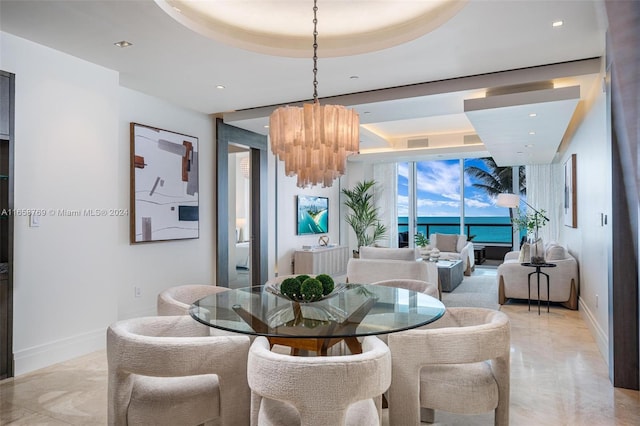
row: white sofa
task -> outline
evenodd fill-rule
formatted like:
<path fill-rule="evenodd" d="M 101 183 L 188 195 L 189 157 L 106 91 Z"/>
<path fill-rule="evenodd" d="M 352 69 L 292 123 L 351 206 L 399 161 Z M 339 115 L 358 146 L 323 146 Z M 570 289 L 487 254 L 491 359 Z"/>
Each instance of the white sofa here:
<path fill-rule="evenodd" d="M 412 248 L 394 248 L 360 247 L 360 259 L 350 258 L 347 267 L 347 281 L 353 283 L 367 284 L 390 279 L 413 279 L 423 281 L 437 285 L 441 294 L 441 290 L 436 263 L 424 261 L 420 258 L 417 251 Z"/>
<path fill-rule="evenodd" d="M 549 274 L 549 301 L 558 302 L 569 309 L 578 310 L 578 294 L 579 278 L 577 260 L 562 246 L 555 243 L 550 243 L 545 246 L 545 262 L 556 264 L 556 267 L 548 268 L 542 268 L 542 272 Z M 509 299 L 528 299 L 528 274 L 535 272 L 535 267 L 521 266 L 521 262 L 528 262 L 523 248 L 522 258 L 519 251 L 508 252 L 504 258 L 504 263 L 499 266 L 497 272 L 499 303 L 503 304 Z M 540 276 L 540 301 L 547 301 L 547 285 L 545 276 Z M 531 276 L 531 283 L 530 300 L 538 300 L 537 280 L 535 274 Z"/>
<path fill-rule="evenodd" d="M 440 252 L 440 259 L 455 260 L 462 260 L 463 264 L 463 271 L 466 276 L 470 276 L 472 271 L 475 269 L 475 261 L 473 243 L 467 240 L 467 236 L 459 234 L 443 234 L 435 233 L 430 235 L 428 249 L 432 249 L 437 248 Z"/>

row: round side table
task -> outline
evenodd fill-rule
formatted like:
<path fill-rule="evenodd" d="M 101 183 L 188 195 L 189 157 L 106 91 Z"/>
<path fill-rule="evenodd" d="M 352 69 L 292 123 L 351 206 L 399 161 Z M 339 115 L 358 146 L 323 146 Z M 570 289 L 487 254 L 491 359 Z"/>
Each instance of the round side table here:
<path fill-rule="evenodd" d="M 550 289 L 549 276 L 546 272 L 542 272 L 542 268 L 549 268 L 556 267 L 556 264 L 549 263 L 545 263 L 539 264 L 526 262 L 521 264 L 523 266 L 530 267 L 534 267 L 535 271 L 528 274 L 528 307 L 530 312 L 531 296 L 530 298 L 531 276 L 536 273 L 537 279 L 537 289 L 538 309 L 538 313 L 540 316 L 540 275 L 544 275 L 546 277 L 547 285 L 547 311 L 549 314 L 550 296 Z"/>

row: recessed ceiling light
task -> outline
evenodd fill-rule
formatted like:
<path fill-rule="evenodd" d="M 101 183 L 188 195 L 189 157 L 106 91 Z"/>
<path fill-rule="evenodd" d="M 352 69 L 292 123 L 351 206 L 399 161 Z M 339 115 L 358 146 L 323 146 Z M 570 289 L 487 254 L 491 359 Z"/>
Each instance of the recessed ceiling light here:
<path fill-rule="evenodd" d="M 363 114 L 369 114 L 372 112 L 368 111 L 364 111 Z"/>
<path fill-rule="evenodd" d="M 530 112 L 529 117 L 535 117 L 538 115 L 535 113 L 531 113 Z"/>
<path fill-rule="evenodd" d="M 563 26 L 563 23 L 565 23 L 561 20 L 556 20 L 558 21 L 554 21 L 552 24 L 553 27 L 559 27 Z"/>
<path fill-rule="evenodd" d="M 517 151 L 516 154 L 523 154 L 523 152 L 521 151 Z"/>
<path fill-rule="evenodd" d="M 530 131 L 529 134 L 530 135 L 534 135 L 537 134 L 533 131 Z"/>
<path fill-rule="evenodd" d="M 352 75 L 351 77 L 350 75 L 350 79 L 357 79 L 360 77 L 356 75 Z"/>
<path fill-rule="evenodd" d="M 219 89 L 225 89 L 225 86 L 223 85 L 216 85 L 216 88 Z"/>
<path fill-rule="evenodd" d="M 535 145 L 531 144 L 526 144 L 525 147 L 527 148 L 531 148 Z"/>
<path fill-rule="evenodd" d="M 269 127 L 268 123 L 267 125 L 264 125 L 264 128 L 269 128 Z"/>
<path fill-rule="evenodd" d="M 124 40 L 114 43 L 114 45 L 121 48 L 125 48 L 133 45 L 133 43 L 131 43 L 125 40 Z"/>

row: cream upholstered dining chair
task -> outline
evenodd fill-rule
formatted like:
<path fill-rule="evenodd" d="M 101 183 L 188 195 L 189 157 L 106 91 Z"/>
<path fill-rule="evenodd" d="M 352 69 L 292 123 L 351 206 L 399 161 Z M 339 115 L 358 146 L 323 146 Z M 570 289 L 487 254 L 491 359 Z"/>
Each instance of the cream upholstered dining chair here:
<path fill-rule="evenodd" d="M 479 414 L 494 410 L 495 425 L 509 425 L 510 367 L 510 327 L 508 317 L 503 313 L 489 308 L 448 308 L 442 318 L 422 328 L 388 335 L 388 343 L 392 356 L 392 383 L 388 393 L 389 409 L 389 421 L 391 425 L 420 425 L 422 407 L 423 421 L 434 422 L 434 410 L 440 410 L 461 414 Z"/>
<path fill-rule="evenodd" d="M 388 280 L 384 280 L 371 283 L 373 285 L 380 285 L 384 286 L 401 288 L 418 292 L 426 294 L 440 300 L 440 293 L 437 285 L 436 284 L 420 280 L 412 279 L 390 279 Z"/>
<path fill-rule="evenodd" d="M 362 425 L 371 426 L 381 424 L 381 395 L 389 386 L 391 379 L 391 364 L 389 348 L 375 336 L 366 336 L 362 343 L 363 353 L 354 355 L 310 357 L 302 357 L 279 354 L 269 350 L 269 343 L 265 337 L 257 337 L 251 346 L 248 362 L 248 379 L 251 390 L 251 426 L 284 425 L 325 426 Z"/>
<path fill-rule="evenodd" d="M 250 395 L 246 375 L 246 365 L 250 342 L 248 336 L 215 336 L 203 335 L 203 330 L 190 316 L 173 316 L 145 317 L 119 321 L 109 326 L 107 332 L 108 386 L 108 425 L 197 425 L 244 426 L 249 423 Z"/>
<path fill-rule="evenodd" d="M 168 288 L 159 293 L 157 297 L 157 314 L 162 316 L 169 315 L 188 315 L 190 306 L 196 301 L 207 296 L 228 290 L 228 288 L 210 285 L 180 285 Z"/>

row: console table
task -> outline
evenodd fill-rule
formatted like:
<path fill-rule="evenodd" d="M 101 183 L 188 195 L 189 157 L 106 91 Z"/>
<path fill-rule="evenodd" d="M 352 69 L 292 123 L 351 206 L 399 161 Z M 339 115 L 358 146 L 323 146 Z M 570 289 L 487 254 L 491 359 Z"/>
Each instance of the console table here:
<path fill-rule="evenodd" d="M 341 275 L 346 274 L 346 270 L 349 257 L 349 250 L 347 246 L 335 246 L 333 247 L 320 247 L 307 250 L 296 250 L 294 254 L 294 274 L 318 274 L 325 273 L 331 275 Z"/>

